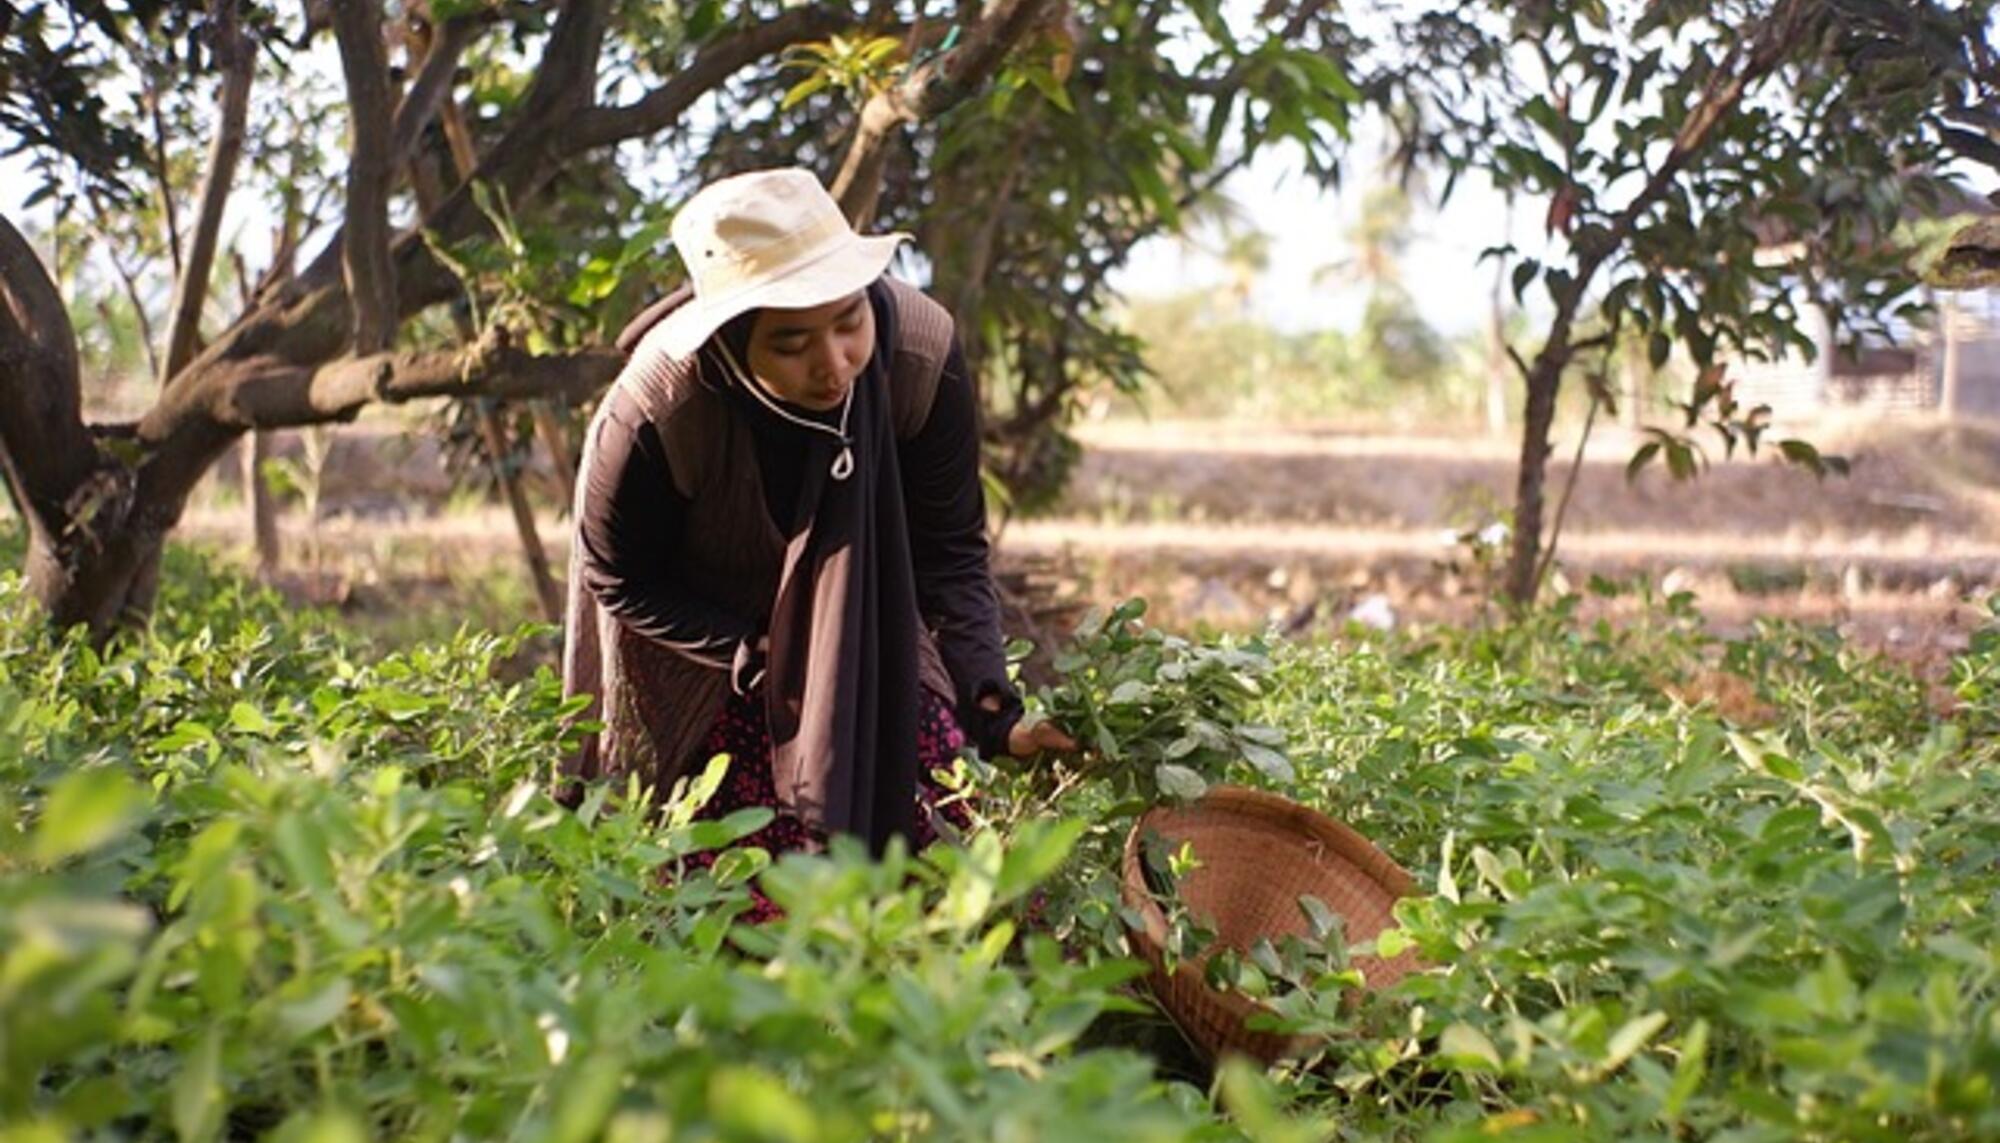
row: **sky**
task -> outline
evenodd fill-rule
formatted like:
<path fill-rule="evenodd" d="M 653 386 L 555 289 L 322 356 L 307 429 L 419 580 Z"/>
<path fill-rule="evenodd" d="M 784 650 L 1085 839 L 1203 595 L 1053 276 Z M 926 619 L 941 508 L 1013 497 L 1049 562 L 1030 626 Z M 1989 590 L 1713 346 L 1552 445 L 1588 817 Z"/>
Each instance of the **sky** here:
<path fill-rule="evenodd" d="M 1252 314 L 1287 332 L 1358 326 L 1367 291 L 1344 281 L 1337 271 L 1314 278 L 1323 267 L 1349 255 L 1344 235 L 1356 221 L 1364 195 L 1375 181 L 1379 140 L 1364 133 L 1357 137 L 1353 164 L 1339 191 L 1326 191 L 1305 176 L 1295 152 L 1271 148 L 1225 185 L 1225 193 L 1242 207 L 1246 223 L 1270 235 L 1270 264 L 1249 299 Z M 1412 218 L 1413 238 L 1400 266 L 1403 280 L 1424 320 L 1443 334 L 1454 335 L 1484 328 L 1492 279 L 1491 263 L 1477 262 L 1481 250 L 1506 243 L 1511 219 L 1503 198 L 1482 180 L 1464 179 L 1441 212 L 1420 199 Z M 1127 297 L 1137 299 L 1227 283 L 1230 275 L 1220 260 L 1178 239 L 1153 239 L 1135 248 L 1130 264 L 1109 280 Z"/>

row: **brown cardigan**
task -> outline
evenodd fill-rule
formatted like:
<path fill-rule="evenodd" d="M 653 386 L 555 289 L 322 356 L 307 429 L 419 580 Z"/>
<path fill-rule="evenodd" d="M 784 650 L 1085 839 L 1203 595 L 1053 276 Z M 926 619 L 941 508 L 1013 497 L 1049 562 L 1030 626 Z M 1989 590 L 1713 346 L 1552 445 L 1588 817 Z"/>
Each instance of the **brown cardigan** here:
<path fill-rule="evenodd" d="M 670 357 L 642 341 L 615 385 L 640 409 L 669 461 L 677 489 L 688 502 L 687 530 L 709 541 L 682 549 L 677 572 L 689 591 L 739 615 L 762 615 L 775 594 L 787 544 L 769 519 L 749 427 L 728 408 L 726 397 L 702 383 L 695 360 Z M 586 587 L 583 544 L 575 543 L 570 556 L 564 661 L 565 694 L 595 696 L 579 717 L 603 722 L 602 733 L 587 734 L 564 768 L 572 776 L 588 780 L 635 773 L 664 798 L 677 780 L 704 761 L 696 756 L 730 689 L 728 661 L 671 649 L 637 634 L 607 611 Z M 896 319 L 897 344 L 889 369 L 892 414 L 899 440 L 911 437 L 924 425 L 954 336 L 949 312 L 911 286 L 885 278 Z M 951 701 L 955 690 L 930 631 L 921 631 L 918 642 L 919 668 L 924 685 Z M 587 475 L 615 402 L 607 395 L 591 424 L 580 468 Z M 588 480 L 580 480 L 575 516 L 583 519 Z"/>

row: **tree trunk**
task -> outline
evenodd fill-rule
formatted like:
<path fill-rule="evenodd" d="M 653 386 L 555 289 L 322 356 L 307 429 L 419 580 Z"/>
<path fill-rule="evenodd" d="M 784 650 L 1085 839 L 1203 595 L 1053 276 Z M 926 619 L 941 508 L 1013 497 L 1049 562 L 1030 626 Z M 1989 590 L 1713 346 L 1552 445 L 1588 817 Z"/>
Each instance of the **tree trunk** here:
<path fill-rule="evenodd" d="M 1485 415 L 1488 434 L 1502 437 L 1507 431 L 1507 400 L 1508 382 L 1514 372 L 1508 357 L 1504 324 L 1504 260 L 1496 259 L 1496 268 L 1490 296 L 1486 336 L 1486 358 Z"/>
<path fill-rule="evenodd" d="M 566 507 L 574 504 L 577 460 L 570 446 L 564 419 L 557 404 L 549 401 L 534 401 L 530 405 L 538 438 L 548 453 L 556 474 L 562 504 Z"/>
<path fill-rule="evenodd" d="M 534 585 L 546 619 L 559 625 L 563 620 L 563 599 L 541 542 L 532 507 L 527 497 L 517 469 L 509 463 L 509 437 L 504 420 L 494 402 L 480 401 L 477 406 L 477 417 L 494 476 L 503 492 L 512 514 L 531 581 Z"/>
<path fill-rule="evenodd" d="M 397 302 L 388 205 L 394 167 L 393 108 L 383 36 L 381 0 L 333 0 L 333 20 L 344 72 L 351 115 L 350 152 L 346 184 L 348 206 L 343 233 L 342 267 L 352 310 L 352 351 L 357 357 L 381 351 L 393 342 L 401 317 Z"/>
<path fill-rule="evenodd" d="M 263 466 L 272 454 L 273 432 L 257 429 L 249 434 L 244 442 L 242 476 L 248 519 L 251 526 L 258 578 L 270 581 L 281 568 L 282 552 L 275 500 L 263 477 Z"/>
<path fill-rule="evenodd" d="M 1517 607 L 1532 604 L 1541 552 L 1542 519 L 1547 462 L 1550 452 L 1550 436 L 1561 379 L 1561 363 L 1544 355 L 1538 358 L 1527 380 L 1527 398 L 1518 473 L 1514 527 L 1506 585 L 1507 596 Z"/>
<path fill-rule="evenodd" d="M 1963 358 L 1961 347 L 1964 334 L 1953 299 L 1947 292 L 1938 296 L 1938 326 L 1941 350 L 1939 399 L 1938 406 L 1941 416 L 1948 421 L 1957 419 L 1961 415 Z"/>
<path fill-rule="evenodd" d="M 141 530 L 135 527 L 118 531 L 105 547 L 86 553 L 73 550 L 67 553 L 31 544 L 28 562 L 31 571 L 39 566 L 46 574 L 30 583 L 30 594 L 44 607 L 56 629 L 83 625 L 99 640 L 118 628 L 140 620 L 149 614 L 158 584 L 158 572 L 167 530 Z"/>

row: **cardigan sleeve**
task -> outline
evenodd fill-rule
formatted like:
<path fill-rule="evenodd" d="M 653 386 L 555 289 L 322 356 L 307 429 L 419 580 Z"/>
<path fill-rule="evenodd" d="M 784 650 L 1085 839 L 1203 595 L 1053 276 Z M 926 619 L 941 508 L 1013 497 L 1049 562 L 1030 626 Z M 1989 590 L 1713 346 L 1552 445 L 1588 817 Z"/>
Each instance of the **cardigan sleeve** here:
<path fill-rule="evenodd" d="M 953 681 L 959 722 L 982 754 L 991 758 L 1005 753 L 1008 734 L 1022 715 L 1022 701 L 1007 679 L 997 596 L 991 574 L 983 490 L 979 472 L 980 444 L 976 404 L 962 353 L 954 344 L 945 363 L 928 417 L 919 431 L 900 445 L 899 454 L 919 604 L 927 623 L 934 628 L 941 658 Z M 991 697 L 999 700 L 999 711 L 988 711 L 980 704 Z"/>
<path fill-rule="evenodd" d="M 669 650 L 720 669 L 729 669 L 756 629 L 750 620 L 693 591 L 676 572 L 676 553 L 681 550 L 690 504 L 677 487 L 657 434 L 651 431 L 635 401 L 616 388 L 605 399 L 613 403 L 599 421 L 576 530 L 576 542 L 582 545 L 582 574 L 587 590 L 625 626 Z"/>

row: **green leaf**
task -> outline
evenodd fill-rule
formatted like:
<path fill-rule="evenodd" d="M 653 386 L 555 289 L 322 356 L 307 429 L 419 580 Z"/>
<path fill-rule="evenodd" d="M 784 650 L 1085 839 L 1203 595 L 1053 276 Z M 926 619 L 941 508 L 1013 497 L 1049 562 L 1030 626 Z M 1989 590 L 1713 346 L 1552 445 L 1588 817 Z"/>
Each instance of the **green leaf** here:
<path fill-rule="evenodd" d="M 1623 1066 L 1648 1043 L 1669 1022 L 1665 1012 L 1656 1011 L 1629 1020 L 1614 1033 L 1608 1044 L 1605 1056 L 1600 1063 L 1601 1073 L 1608 1074 Z"/>
<path fill-rule="evenodd" d="M 71 772 L 54 785 L 34 834 L 31 849 L 35 862 L 46 867 L 98 848 L 120 834 L 143 815 L 151 800 L 141 785 L 115 770 L 101 766 Z"/>
<path fill-rule="evenodd" d="M 1207 791 L 1207 784 L 1203 778 L 1190 768 L 1174 763 L 1162 763 L 1155 768 L 1156 781 L 1162 792 L 1179 801 L 1191 801 L 1201 798 Z"/>
<path fill-rule="evenodd" d="M 1677 1121 L 1686 1109 L 1688 1102 L 1698 1090 L 1707 1073 L 1707 1056 L 1710 1027 L 1706 1020 L 1698 1018 L 1679 1044 L 1679 1056 L 1668 1092 L 1663 1103 L 1663 1109 L 1670 1122 Z"/>
<path fill-rule="evenodd" d="M 830 73 L 823 71 L 817 71 L 786 91 L 781 101 L 780 110 L 788 111 L 797 104 L 827 87 L 830 81 Z"/>
<path fill-rule="evenodd" d="M 1398 928 L 1383 930 L 1375 939 L 1376 956 L 1384 960 L 1391 960 L 1414 947 L 1416 942 L 1406 929 Z"/>
<path fill-rule="evenodd" d="M 1030 66 L 1025 69 L 1026 80 L 1050 103 L 1067 114 L 1074 114 L 1074 106 L 1062 81 L 1056 77 L 1050 69 L 1044 66 Z"/>
<path fill-rule="evenodd" d="M 1107 703 L 1111 705 L 1129 705 L 1143 702 L 1151 697 L 1153 688 L 1142 680 L 1128 679 L 1115 686 L 1107 698 Z"/>
<path fill-rule="evenodd" d="M 229 716 L 230 726 L 240 732 L 267 738 L 276 732 L 280 727 L 247 702 L 239 700 L 232 705 Z"/>
<path fill-rule="evenodd" d="M 1055 873 L 1063 864 L 1088 828 L 1088 823 L 1080 819 L 1062 819 L 1055 821 L 1039 821 L 1028 823 L 1018 830 L 1008 846 L 1000 870 L 996 895 L 1000 903 L 1007 903 L 1020 897 Z"/>
<path fill-rule="evenodd" d="M 203 1035 L 195 1049 L 182 1057 L 180 1069 L 171 1086 L 171 1116 L 176 1135 L 184 1143 L 214 1138 L 222 1125 L 226 1102 L 221 1080 L 221 1029 L 211 1026 Z"/>
<path fill-rule="evenodd" d="M 815 1143 L 820 1137 L 817 1117 L 810 1106 L 776 1077 L 758 1067 L 728 1066 L 717 1069 L 708 1080 L 708 1106 L 717 1124 L 729 1137 L 772 1141 L 776 1143 Z"/>
<path fill-rule="evenodd" d="M 363 692 L 358 697 L 379 713 L 398 723 L 407 723 L 428 713 L 432 708 L 431 701 L 420 695 L 390 687 L 376 687 Z"/>
<path fill-rule="evenodd" d="M 326 835 L 317 822 L 298 812 L 288 812 L 279 818 L 272 830 L 272 840 L 286 870 L 295 883 L 313 892 L 324 892 L 332 889 L 333 869 L 329 854 L 331 850 Z"/>
<path fill-rule="evenodd" d="M 1636 479 L 1639 474 L 1660 452 L 1661 446 L 1659 441 L 1649 441 L 1636 450 L 1626 467 L 1626 478 L 1629 482 Z"/>
<path fill-rule="evenodd" d="M 1676 439 L 1665 442 L 1665 453 L 1670 474 L 1678 481 L 1689 481 L 1698 475 L 1698 465 L 1696 455 L 1687 443 Z"/>
<path fill-rule="evenodd" d="M 1540 271 L 1540 262 L 1531 258 L 1520 261 L 1512 270 L 1512 289 L 1517 304 L 1523 303 L 1526 289 L 1536 278 Z"/>
<path fill-rule="evenodd" d="M 345 978 L 336 978 L 302 997 L 279 1004 L 276 1016 L 277 1027 L 286 1038 L 294 1040 L 306 1037 L 330 1024 L 346 1010 L 352 995 L 351 986 Z"/>
<path fill-rule="evenodd" d="M 271 1138 L 272 1143 L 366 1143 L 370 1137 L 363 1123 L 353 1113 L 338 1109 L 325 1109 L 314 1111 L 301 1111 L 288 1118 Z"/>
<path fill-rule="evenodd" d="M 1291 762 L 1285 755 L 1267 746 L 1247 741 L 1239 743 L 1239 748 L 1246 760 L 1266 778 L 1274 782 L 1289 783 L 1295 780 L 1296 775 Z"/>
<path fill-rule="evenodd" d="M 1344 925 L 1344 918 L 1332 910 L 1320 899 L 1311 895 L 1302 895 L 1299 899 L 1299 905 L 1308 922 L 1312 934 L 1316 940 L 1325 941 L 1328 935 L 1341 930 Z"/>
<path fill-rule="evenodd" d="M 1461 1071 L 1497 1073 L 1503 1066 L 1502 1058 L 1489 1037 L 1483 1032 L 1465 1023 L 1454 1023 L 1447 1026 L 1440 1035 L 1436 1056 L 1446 1064 Z"/>

